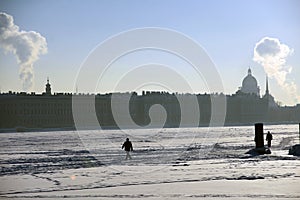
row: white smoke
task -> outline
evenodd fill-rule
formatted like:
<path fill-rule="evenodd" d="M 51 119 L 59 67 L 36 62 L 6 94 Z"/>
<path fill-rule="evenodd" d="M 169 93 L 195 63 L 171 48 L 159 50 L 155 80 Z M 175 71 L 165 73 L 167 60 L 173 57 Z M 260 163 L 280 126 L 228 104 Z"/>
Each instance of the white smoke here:
<path fill-rule="evenodd" d="M 274 78 L 278 84 L 283 90 L 287 92 L 289 96 L 293 99 L 294 103 L 300 100 L 300 98 L 297 94 L 297 87 L 294 81 L 287 80 L 287 75 L 292 72 L 292 66 L 287 66 L 286 61 L 287 57 L 293 54 L 294 50 L 287 46 L 288 45 L 282 44 L 277 38 L 263 37 L 260 41 L 256 43 L 254 50 L 254 55 L 253 60 L 257 62 L 262 65 L 265 71 L 270 78 Z"/>
<path fill-rule="evenodd" d="M 2 12 L 0 12 L 0 46 L 7 52 L 12 52 L 16 56 L 18 64 L 20 65 L 19 76 L 22 81 L 24 90 L 27 91 L 31 88 L 33 84 L 34 72 L 33 63 L 39 59 L 39 55 L 47 53 L 47 43 L 45 38 L 38 33 L 34 31 L 28 31 L 30 32 L 19 30 L 18 26 L 14 24 L 13 18 L 12 16 Z"/>

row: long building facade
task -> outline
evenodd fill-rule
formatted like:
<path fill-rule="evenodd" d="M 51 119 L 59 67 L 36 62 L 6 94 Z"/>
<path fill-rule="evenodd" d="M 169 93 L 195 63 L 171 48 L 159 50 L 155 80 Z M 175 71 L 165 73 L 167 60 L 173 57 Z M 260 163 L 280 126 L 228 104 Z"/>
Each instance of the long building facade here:
<path fill-rule="evenodd" d="M 112 96 L 114 96 L 115 105 L 119 105 L 128 104 L 130 116 L 133 122 L 139 126 L 146 126 L 150 123 L 158 123 L 162 121 L 160 111 L 151 122 L 149 111 L 153 105 L 160 105 L 164 108 L 166 116 L 164 127 L 178 127 L 182 125 L 188 126 L 190 123 L 182 124 L 182 115 L 178 98 L 188 98 L 192 97 L 196 99 L 199 107 L 200 116 L 196 126 L 209 126 L 212 115 L 212 98 L 221 98 L 226 100 L 226 113 L 224 123 L 226 125 L 237 125 L 252 124 L 257 122 L 274 123 L 300 123 L 300 104 L 289 107 L 283 107 L 276 104 L 273 96 L 269 93 L 268 84 L 266 80 L 266 93 L 261 98 L 259 88 L 250 68 L 248 74 L 243 80 L 242 85 L 236 93 L 232 95 L 216 94 L 172 94 L 164 92 L 144 92 L 140 95 L 134 92 L 130 93 L 86 95 L 84 94 L 56 93 L 52 94 L 51 90 L 51 86 L 48 79 L 46 85 L 45 92 L 41 94 L 8 92 L 0 94 L 0 129 L 14 129 L 19 130 L 41 128 L 75 128 L 74 115 L 72 104 L 75 104 L 71 99 L 75 97 L 80 99 L 79 109 L 83 112 L 95 112 L 99 125 L 103 128 L 119 128 L 113 112 L 111 108 L 112 104 Z M 88 119 L 82 118 L 83 123 L 88 124 Z M 116 111 L 122 119 L 122 112 L 120 106 L 120 112 Z M 91 98 L 94 100 L 94 104 L 89 103 Z M 126 99 L 130 98 L 129 103 Z M 189 112 L 193 112 L 192 108 Z M 126 124 L 121 125 L 126 126 Z"/>

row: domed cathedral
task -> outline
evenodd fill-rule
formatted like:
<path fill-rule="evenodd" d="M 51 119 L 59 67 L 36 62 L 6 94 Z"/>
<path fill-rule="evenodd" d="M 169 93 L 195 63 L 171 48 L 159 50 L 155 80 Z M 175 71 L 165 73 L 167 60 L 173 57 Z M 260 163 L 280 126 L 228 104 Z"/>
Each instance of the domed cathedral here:
<path fill-rule="evenodd" d="M 258 86 L 256 78 L 253 75 L 252 77 L 252 72 L 250 68 L 250 66 L 248 70 L 248 75 L 244 78 L 242 82 L 242 86 L 237 93 L 249 94 L 253 94 L 259 96 L 260 96 L 260 90 Z"/>
<path fill-rule="evenodd" d="M 268 114 L 268 100 L 260 97 L 260 89 L 258 83 L 256 79 L 252 74 L 251 68 L 249 67 L 247 76 L 242 80 L 242 86 L 238 90 L 235 95 L 228 99 L 227 109 L 228 115 L 227 119 L 229 123 L 232 122 L 239 121 L 239 123 L 243 123 L 248 124 L 246 123 L 262 122 L 267 120 Z"/>

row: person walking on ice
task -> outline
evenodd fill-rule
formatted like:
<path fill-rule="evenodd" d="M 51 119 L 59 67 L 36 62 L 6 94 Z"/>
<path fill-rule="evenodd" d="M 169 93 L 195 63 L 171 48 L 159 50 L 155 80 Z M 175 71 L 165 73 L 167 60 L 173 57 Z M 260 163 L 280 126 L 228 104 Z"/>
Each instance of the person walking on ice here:
<path fill-rule="evenodd" d="M 125 148 L 124 150 L 126 151 L 126 161 L 129 157 L 129 159 L 132 159 L 130 155 L 130 151 L 133 151 L 133 149 L 131 141 L 130 142 L 128 137 L 122 146 L 122 149 Z"/>
<path fill-rule="evenodd" d="M 271 133 L 270 132 L 269 130 L 266 136 L 267 144 L 270 149 L 271 146 L 271 141 L 273 138 Z"/>

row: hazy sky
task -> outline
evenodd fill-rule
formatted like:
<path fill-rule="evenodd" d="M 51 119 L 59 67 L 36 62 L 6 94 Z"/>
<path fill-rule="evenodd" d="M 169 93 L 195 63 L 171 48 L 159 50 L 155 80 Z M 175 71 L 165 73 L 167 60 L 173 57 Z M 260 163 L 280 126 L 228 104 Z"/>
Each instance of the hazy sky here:
<path fill-rule="evenodd" d="M 19 26 L 19 32 L 26 31 L 26 32 L 35 31 L 35 36 L 40 37 L 38 50 L 31 69 L 34 75 L 33 84 L 29 91 L 34 91 L 40 93 L 44 91 L 46 80 L 49 76 L 53 92 L 69 92 L 74 91 L 75 79 L 81 65 L 93 49 L 107 38 L 124 31 L 136 28 L 149 27 L 159 27 L 175 30 L 188 36 L 202 46 L 215 64 L 223 82 L 225 94 L 234 94 L 241 85 L 243 79 L 247 74 L 248 67 L 251 66 L 252 72 L 256 78 L 261 89 L 261 96 L 265 91 L 265 82 L 266 72 L 270 75 L 269 84 L 270 93 L 279 101 L 286 105 L 292 105 L 299 103 L 300 89 L 300 38 L 300 1 L 294 0 L 257 0 L 241 1 L 237 0 L 215 1 L 180 1 L 138 0 L 134 1 L 124 0 L 97 0 L 93 1 L 65 0 L 54 1 L 48 0 L 0 0 L 0 11 L 13 17 L 15 25 Z M 20 74 L 29 72 L 20 67 L 23 63 L 17 61 L 11 46 L 3 43 L 9 40 L 2 40 L 3 44 L 0 48 L 0 84 L 1 92 L 12 90 L 17 91 L 23 91 L 22 78 L 26 79 L 27 75 L 20 78 Z M 148 50 L 125 57 L 114 63 L 114 70 L 110 75 L 113 80 L 120 70 L 130 66 L 151 63 L 162 63 L 178 69 L 188 65 L 173 56 L 155 51 Z M 98 85 L 96 91 L 103 92 L 109 92 L 109 78 L 106 77 L 108 83 Z M 200 80 L 197 92 L 206 92 L 205 84 Z M 257 44 L 259 56 L 254 59 L 254 50 Z M 85 86 L 78 86 L 80 92 L 94 92 L 84 90 Z M 186 75 L 191 80 L 196 77 Z M 182 92 L 180 88 L 178 84 L 178 91 Z"/>

